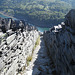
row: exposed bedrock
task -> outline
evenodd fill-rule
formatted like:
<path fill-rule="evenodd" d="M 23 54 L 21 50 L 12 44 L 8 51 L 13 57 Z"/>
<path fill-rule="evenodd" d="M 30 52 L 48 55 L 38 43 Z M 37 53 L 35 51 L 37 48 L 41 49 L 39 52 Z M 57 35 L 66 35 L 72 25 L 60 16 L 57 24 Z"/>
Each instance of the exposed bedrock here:
<path fill-rule="evenodd" d="M 47 47 L 49 52 L 50 58 L 52 58 L 52 60 L 55 66 L 56 70 L 58 74 L 59 75 L 74 75 L 75 73 L 75 15 L 74 17 L 75 13 L 75 10 L 71 10 L 66 16 L 66 20 L 65 23 L 63 22 L 57 26 L 54 26 L 54 27 L 49 30 L 51 31 L 48 31 L 44 32 L 44 38 L 46 46 Z"/>
<path fill-rule="evenodd" d="M 7 24 L 7 27 L 3 28 L 7 30 L 3 33 L 4 32 L 0 31 L 0 75 L 16 75 L 22 71 L 23 70 L 24 70 L 27 65 L 27 57 L 31 55 L 33 51 L 33 48 L 37 39 L 39 35 L 37 29 L 36 31 L 35 27 L 27 25 L 25 27 L 25 23 L 24 25 L 23 21 L 13 21 L 14 22 L 13 25 L 10 21 L 8 23 L 10 24 Z M 5 20 L 3 24 L 1 19 L 0 27 L 5 26 L 6 26 L 5 22 L 8 22 L 6 21 Z M 19 28 L 17 28 L 17 26 L 16 26 L 18 22 L 19 22 Z M 16 28 L 15 30 L 12 29 Z M 11 20 L 13 19 L 8 19 Z M 8 20 L 7 18 L 6 20 Z M 15 28 L 14 26 L 15 24 Z"/>
<path fill-rule="evenodd" d="M 12 29 L 12 31 L 17 31 L 15 30 L 21 29 L 22 32 L 23 30 L 24 29 L 30 30 L 34 29 L 35 30 L 36 29 L 37 31 L 36 27 L 32 26 L 30 26 L 30 24 L 24 20 L 14 20 L 11 18 L 1 18 L 0 16 L 0 32 L 3 31 L 1 32 L 6 33 L 7 30 Z"/>
<path fill-rule="evenodd" d="M 66 21 L 65 22 L 66 25 L 75 30 L 75 9 L 73 9 L 70 11 L 69 12 L 65 17 Z"/>

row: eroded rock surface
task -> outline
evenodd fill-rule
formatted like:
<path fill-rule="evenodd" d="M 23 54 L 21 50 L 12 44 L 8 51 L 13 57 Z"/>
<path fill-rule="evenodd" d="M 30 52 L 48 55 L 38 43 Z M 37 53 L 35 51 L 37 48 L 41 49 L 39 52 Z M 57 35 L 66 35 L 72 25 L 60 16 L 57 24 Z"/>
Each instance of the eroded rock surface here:
<path fill-rule="evenodd" d="M 14 23 L 13 25 L 10 21 L 12 19 L 10 19 L 7 26 L 5 29 L 5 33 L 3 30 L 0 32 L 0 75 L 16 75 L 22 71 L 27 65 L 26 60 L 28 56 L 32 54 L 33 48 L 37 39 L 39 35 L 37 29 L 36 31 L 35 27 L 27 25 L 26 27 L 25 25 L 23 29 L 23 25 L 24 25 L 23 21 L 13 21 Z M 5 21 L 9 19 L 4 19 L 3 21 L 3 18 L 0 22 L 1 22 L 0 24 L 1 30 L 2 28 L 2 26 L 6 26 L 5 23 L 6 22 L 8 21 Z M 19 25 L 20 23 L 20 27 L 18 29 L 17 26 L 15 28 L 14 25 L 17 25 L 17 22 L 20 22 Z M 12 25 L 12 29 L 11 27 Z"/>
<path fill-rule="evenodd" d="M 59 25 L 58 26 L 54 26 L 53 28 L 50 29 L 52 30 L 44 32 L 44 39 L 49 52 L 50 56 L 52 59 L 55 65 L 57 73 L 59 74 L 57 75 L 74 75 L 75 73 L 75 19 L 74 14 L 75 16 L 75 10 L 71 10 L 66 16 L 66 20 L 65 23 L 63 22 Z"/>
<path fill-rule="evenodd" d="M 30 62 L 28 67 L 26 67 L 25 71 L 21 74 L 26 75 L 53 75 L 53 69 L 55 72 L 55 68 L 52 67 L 53 63 L 52 65 L 52 62 L 49 57 L 47 53 L 47 47 L 46 49 L 45 44 L 43 39 L 41 36 L 40 41 L 40 45 L 38 45 L 34 51 L 32 58 L 32 61 Z"/>

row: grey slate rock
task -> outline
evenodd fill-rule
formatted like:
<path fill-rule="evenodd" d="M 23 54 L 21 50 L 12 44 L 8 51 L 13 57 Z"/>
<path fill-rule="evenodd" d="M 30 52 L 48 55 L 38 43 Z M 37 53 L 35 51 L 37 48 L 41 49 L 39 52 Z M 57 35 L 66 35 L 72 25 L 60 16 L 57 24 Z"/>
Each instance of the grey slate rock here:
<path fill-rule="evenodd" d="M 45 32 L 43 35 L 45 37 L 43 37 L 47 47 L 49 54 L 52 59 L 55 66 L 56 70 L 59 75 L 74 75 L 75 72 L 74 71 L 75 67 L 74 69 L 75 65 L 75 16 L 74 18 L 75 14 L 75 9 L 72 10 L 67 14 L 65 19 L 65 23 L 62 22 L 61 25 L 62 27 L 60 32 L 59 30 L 57 34 L 56 29 L 59 27 L 57 26 L 55 27 L 55 31 L 53 28 L 54 31 L 51 30 L 50 33 Z"/>

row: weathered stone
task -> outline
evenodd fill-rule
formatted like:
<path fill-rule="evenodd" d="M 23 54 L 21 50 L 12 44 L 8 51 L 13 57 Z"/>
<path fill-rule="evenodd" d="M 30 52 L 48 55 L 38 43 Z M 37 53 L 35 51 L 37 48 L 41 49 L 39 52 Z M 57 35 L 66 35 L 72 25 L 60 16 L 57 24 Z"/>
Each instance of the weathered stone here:
<path fill-rule="evenodd" d="M 40 65 L 38 68 L 40 71 L 44 72 L 45 71 L 46 73 L 46 69 L 45 66 Z"/>
<path fill-rule="evenodd" d="M 10 44 L 15 38 L 16 34 L 13 34 L 6 39 L 7 40 L 7 44 Z"/>
<path fill-rule="evenodd" d="M 75 29 L 75 16 L 74 18 L 75 14 L 75 9 L 71 9 L 73 10 L 70 10 L 68 14 L 66 16 L 66 22 L 65 20 L 66 25 L 70 26 L 71 28 Z"/>
<path fill-rule="evenodd" d="M 30 75 L 39 75 L 40 73 L 40 71 L 36 68 L 35 68 L 33 73 Z"/>
<path fill-rule="evenodd" d="M 61 23 L 61 25 L 55 26 L 54 25 L 55 30 L 54 28 L 50 33 L 45 32 L 44 35 L 44 39 L 49 52 L 50 56 L 52 59 L 55 66 L 56 70 L 59 75 L 74 75 L 75 71 L 74 73 L 75 59 L 75 38 L 74 40 L 75 36 L 75 19 L 74 14 L 75 16 L 75 10 L 71 10 L 66 16 L 66 20 L 65 23 Z M 61 32 L 60 30 L 61 28 Z M 54 29 L 54 33 L 53 31 Z"/>
<path fill-rule="evenodd" d="M 17 73 L 22 71 L 24 66 L 27 64 L 26 61 L 27 57 L 32 54 L 32 51 L 39 34 L 38 33 L 35 29 L 34 31 L 33 28 L 29 26 L 30 27 L 28 32 L 28 30 L 26 31 L 21 32 L 21 30 L 20 29 L 15 32 L 11 30 L 6 29 L 9 31 L 5 32 L 10 35 L 5 38 L 4 38 L 2 37 L 6 34 L 2 32 L 1 33 L 1 37 L 2 35 L 1 39 L 2 38 L 0 46 L 0 75 L 14 75 L 19 74 Z M 9 24 L 9 27 L 12 28 L 11 24 L 13 23 Z M 18 64 L 21 64 L 19 68 L 18 65 Z M 16 21 L 12 22 L 15 24 L 14 22 Z M 34 45 L 33 44 L 34 41 Z M 5 39 L 5 42 L 4 40 Z"/>

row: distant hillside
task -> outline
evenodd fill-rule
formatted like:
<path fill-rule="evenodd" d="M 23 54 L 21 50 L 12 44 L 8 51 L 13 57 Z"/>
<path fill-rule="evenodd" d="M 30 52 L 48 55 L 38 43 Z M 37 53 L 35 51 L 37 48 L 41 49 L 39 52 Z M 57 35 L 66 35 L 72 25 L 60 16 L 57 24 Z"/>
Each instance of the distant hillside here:
<path fill-rule="evenodd" d="M 72 9 L 73 7 L 75 10 L 75 0 L 62 0 L 60 1 L 64 1 L 72 5 Z"/>
<path fill-rule="evenodd" d="M 72 4 L 74 7 L 74 0 L 68 0 L 69 1 L 65 0 L 61 1 L 63 0 L 35 0 L 37 1 L 33 0 L 3 0 L 1 1 L 0 2 L 0 10 L 5 12 L 9 14 L 10 15 L 15 16 L 17 18 L 22 19 L 26 19 L 33 24 L 45 27 L 51 27 L 49 26 L 57 24 L 64 20 L 64 17 L 67 12 L 72 8 Z M 71 1 L 71 3 L 69 2 Z"/>

